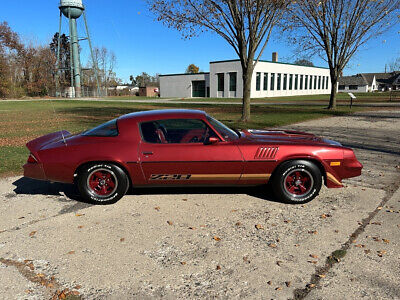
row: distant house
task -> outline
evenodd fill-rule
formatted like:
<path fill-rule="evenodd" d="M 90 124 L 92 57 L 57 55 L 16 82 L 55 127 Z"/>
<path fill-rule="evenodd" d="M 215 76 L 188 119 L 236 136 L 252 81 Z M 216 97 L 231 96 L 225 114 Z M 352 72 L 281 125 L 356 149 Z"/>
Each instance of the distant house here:
<path fill-rule="evenodd" d="M 400 90 L 400 72 L 393 72 L 389 73 L 363 73 L 351 76 L 342 76 L 339 81 L 338 92 L 354 92 L 358 93 L 380 91 L 396 90 Z"/>
<path fill-rule="evenodd" d="M 378 85 L 378 90 L 381 91 L 396 90 L 400 90 L 400 71 L 396 71 L 398 72 L 384 73 L 377 73 L 375 74 L 377 83 Z"/>
<path fill-rule="evenodd" d="M 363 93 L 375 91 L 377 89 L 377 85 L 375 76 L 371 75 L 357 74 L 358 75 L 348 76 L 343 76 L 339 78 L 339 82 L 338 91 L 342 92 Z"/>

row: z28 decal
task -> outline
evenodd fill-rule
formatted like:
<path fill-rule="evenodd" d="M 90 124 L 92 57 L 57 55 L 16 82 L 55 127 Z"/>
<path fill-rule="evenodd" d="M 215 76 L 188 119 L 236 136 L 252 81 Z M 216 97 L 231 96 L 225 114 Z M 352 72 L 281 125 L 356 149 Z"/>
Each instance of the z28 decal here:
<path fill-rule="evenodd" d="M 151 174 L 150 180 L 188 180 L 192 177 L 191 176 L 190 174 L 184 174 L 186 175 L 180 174 L 153 174 L 152 176 Z"/>

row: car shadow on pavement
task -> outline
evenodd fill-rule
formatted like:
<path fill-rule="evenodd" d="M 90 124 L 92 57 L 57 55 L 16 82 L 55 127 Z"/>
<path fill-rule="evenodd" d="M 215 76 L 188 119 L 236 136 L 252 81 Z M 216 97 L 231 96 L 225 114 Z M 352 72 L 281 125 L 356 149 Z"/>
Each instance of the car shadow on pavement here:
<path fill-rule="evenodd" d="M 245 194 L 252 197 L 258 198 L 262 200 L 273 202 L 282 203 L 282 202 L 274 196 L 269 186 L 243 187 L 210 187 L 208 186 L 206 187 L 144 187 L 132 189 L 127 193 L 130 195 L 177 195 L 200 194 L 214 194 L 218 195 L 225 194 L 229 195 L 230 194 Z"/>
<path fill-rule="evenodd" d="M 85 202 L 80 196 L 76 187 L 72 184 L 56 183 L 45 181 L 36 180 L 24 177 L 23 177 L 12 183 L 15 187 L 14 192 L 18 195 L 35 195 L 58 196 L 65 196 L 71 200 L 82 202 Z"/>
<path fill-rule="evenodd" d="M 258 186 L 256 187 L 159 187 L 155 188 L 153 187 L 135 188 L 128 191 L 127 195 L 176 195 L 199 194 L 245 194 L 267 201 L 280 203 L 281 201 L 274 196 L 269 186 Z M 14 192 L 18 195 L 34 195 L 57 196 L 64 196 L 71 200 L 87 203 L 80 195 L 75 185 L 71 184 L 57 183 L 42 181 L 23 177 L 12 183 L 15 187 Z"/>

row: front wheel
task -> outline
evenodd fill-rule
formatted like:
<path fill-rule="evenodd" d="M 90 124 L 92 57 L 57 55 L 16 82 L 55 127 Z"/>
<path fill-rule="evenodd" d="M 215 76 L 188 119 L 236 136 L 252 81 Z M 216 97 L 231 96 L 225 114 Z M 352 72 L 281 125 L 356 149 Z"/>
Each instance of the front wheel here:
<path fill-rule="evenodd" d="M 284 202 L 294 204 L 301 204 L 306 203 L 314 199 L 319 194 L 322 184 L 322 177 L 320 169 L 312 162 L 304 160 L 295 160 L 286 162 L 279 166 L 275 172 L 272 181 L 272 188 L 276 196 Z"/>
<path fill-rule="evenodd" d="M 86 200 L 92 203 L 105 205 L 114 203 L 121 199 L 126 193 L 129 187 L 129 181 L 127 176 L 121 168 L 111 163 L 94 163 L 86 166 L 79 172 L 77 180 L 78 189 L 82 197 Z"/>

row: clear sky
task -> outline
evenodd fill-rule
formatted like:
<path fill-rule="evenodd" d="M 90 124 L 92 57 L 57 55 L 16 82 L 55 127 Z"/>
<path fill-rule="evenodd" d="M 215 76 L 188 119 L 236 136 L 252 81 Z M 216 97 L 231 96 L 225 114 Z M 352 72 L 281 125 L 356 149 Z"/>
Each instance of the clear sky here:
<path fill-rule="evenodd" d="M 207 33 L 191 40 L 183 40 L 179 32 L 168 28 L 156 21 L 154 17 L 148 10 L 143 0 L 120 0 L 116 1 L 96 0 L 83 0 L 86 10 L 91 34 L 94 45 L 99 46 L 105 46 L 116 53 L 117 61 L 116 74 L 126 82 L 131 74 L 136 75 L 144 71 L 151 74 L 183 73 L 190 62 L 198 65 L 202 71 L 209 71 L 209 61 L 232 59 L 237 59 L 236 55 L 232 48 L 220 37 L 211 33 Z M 0 11 L 0 21 L 7 21 L 14 31 L 18 32 L 24 39 L 37 44 L 47 44 L 58 29 L 59 12 L 58 7 L 59 0 L 22 0 L 6 1 L 2 0 Z M 364 72 L 383 72 L 386 64 L 395 58 L 400 56 L 400 28 L 396 27 L 381 37 L 371 41 L 356 55 L 345 72 L 346 75 Z M 270 60 L 272 51 L 279 52 L 280 61 L 293 62 L 293 51 L 286 41 L 275 36 L 270 42 L 263 55 L 263 59 Z M 84 64 L 89 53 L 87 42 L 82 42 L 82 63 Z M 78 22 L 78 29 L 82 36 L 85 30 L 82 17 Z M 326 66 L 325 62 L 318 58 L 310 58 L 317 66 Z M 67 21 L 64 17 L 63 24 L 64 33 L 68 30 Z"/>

